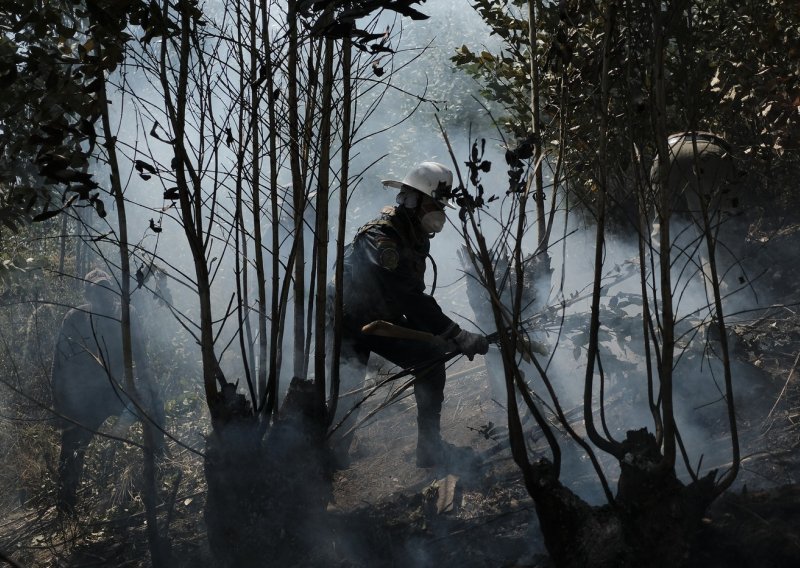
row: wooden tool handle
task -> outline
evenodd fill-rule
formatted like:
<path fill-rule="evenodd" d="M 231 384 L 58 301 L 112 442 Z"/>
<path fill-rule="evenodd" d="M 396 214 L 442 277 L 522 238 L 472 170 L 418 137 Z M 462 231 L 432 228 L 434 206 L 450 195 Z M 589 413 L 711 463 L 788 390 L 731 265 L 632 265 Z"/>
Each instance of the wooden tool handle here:
<path fill-rule="evenodd" d="M 437 342 L 442 341 L 440 337 L 428 332 L 408 328 L 401 326 L 382 320 L 376 320 L 363 326 L 361 331 L 365 334 L 402 339 L 408 339 L 431 342 Z"/>

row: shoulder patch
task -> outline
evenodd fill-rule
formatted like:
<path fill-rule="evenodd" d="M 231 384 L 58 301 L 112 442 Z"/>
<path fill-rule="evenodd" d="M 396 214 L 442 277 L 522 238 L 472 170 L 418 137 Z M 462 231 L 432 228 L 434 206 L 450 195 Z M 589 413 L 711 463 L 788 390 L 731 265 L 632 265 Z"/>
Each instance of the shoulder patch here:
<path fill-rule="evenodd" d="M 382 267 L 388 270 L 395 270 L 399 264 L 399 254 L 396 248 L 392 246 L 385 246 L 380 249 L 379 263 Z"/>

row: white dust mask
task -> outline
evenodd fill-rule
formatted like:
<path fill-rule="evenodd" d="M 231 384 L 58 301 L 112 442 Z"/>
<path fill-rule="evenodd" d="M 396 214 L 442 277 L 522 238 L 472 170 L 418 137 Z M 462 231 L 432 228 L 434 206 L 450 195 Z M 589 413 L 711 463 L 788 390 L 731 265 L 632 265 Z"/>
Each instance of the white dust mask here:
<path fill-rule="evenodd" d="M 420 220 L 423 230 L 428 233 L 438 233 L 443 230 L 446 220 L 446 214 L 442 211 L 431 211 L 425 213 Z"/>

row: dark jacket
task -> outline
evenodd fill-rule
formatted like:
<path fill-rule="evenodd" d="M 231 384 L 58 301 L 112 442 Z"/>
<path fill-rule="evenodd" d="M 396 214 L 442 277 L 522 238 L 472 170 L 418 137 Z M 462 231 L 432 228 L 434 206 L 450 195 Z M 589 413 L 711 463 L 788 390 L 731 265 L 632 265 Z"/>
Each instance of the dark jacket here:
<path fill-rule="evenodd" d="M 446 316 L 434 298 L 425 292 L 425 279 L 426 261 L 430 247 L 430 239 L 422 229 L 416 216 L 405 208 L 388 206 L 383 209 L 379 218 L 361 227 L 345 252 L 343 266 L 344 277 L 343 292 L 345 331 L 357 331 L 365 324 L 378 319 L 437 334 L 447 334 L 458 328 L 452 320 Z"/>
<path fill-rule="evenodd" d="M 119 414 L 129 403 L 128 397 L 120 391 L 119 386 L 124 383 L 124 369 L 122 349 L 122 338 L 119 309 L 115 308 L 114 313 L 106 315 L 93 314 L 91 305 L 87 304 L 71 310 L 66 314 L 56 343 L 51 376 L 55 410 L 69 419 L 82 423 L 102 422 L 106 417 Z M 136 317 L 132 310 L 131 323 L 133 358 L 137 364 L 144 365 L 146 360 Z M 144 368 L 137 368 L 139 379 L 144 373 Z"/>

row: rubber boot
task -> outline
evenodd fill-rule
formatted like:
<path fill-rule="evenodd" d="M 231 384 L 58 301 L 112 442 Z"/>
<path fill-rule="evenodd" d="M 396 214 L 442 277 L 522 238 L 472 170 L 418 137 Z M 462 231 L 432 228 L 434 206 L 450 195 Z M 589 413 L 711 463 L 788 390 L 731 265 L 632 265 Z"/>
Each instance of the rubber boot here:
<path fill-rule="evenodd" d="M 440 431 L 441 412 L 444 396 L 443 394 L 446 374 L 443 364 L 429 369 L 420 376 L 414 388 L 414 392 L 417 408 L 418 441 L 417 446 L 417 467 L 432 467 L 443 464 L 442 445 L 443 447 Z"/>
<path fill-rule="evenodd" d="M 438 414 L 434 416 L 418 417 L 418 436 L 416 452 L 416 465 L 420 468 L 427 468 L 434 467 L 440 464 L 443 458 L 442 453 L 442 441 L 440 431 L 440 418 Z"/>
<path fill-rule="evenodd" d="M 345 435 L 335 439 L 329 446 L 331 463 L 332 467 L 336 470 L 344 470 L 349 468 L 351 464 L 350 451 L 355 434 L 354 430 Z"/>

